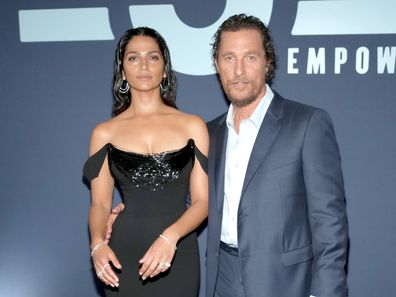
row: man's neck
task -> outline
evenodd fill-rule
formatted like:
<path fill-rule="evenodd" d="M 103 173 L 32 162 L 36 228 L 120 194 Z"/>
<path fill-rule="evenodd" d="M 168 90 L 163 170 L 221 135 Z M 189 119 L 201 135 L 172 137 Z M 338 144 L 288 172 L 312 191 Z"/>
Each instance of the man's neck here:
<path fill-rule="evenodd" d="M 239 129 L 241 121 L 250 118 L 263 98 L 265 94 L 265 91 L 264 93 L 259 95 L 253 102 L 246 106 L 241 107 L 235 106 L 233 103 L 233 116 L 234 128 L 237 133 L 239 133 Z"/>

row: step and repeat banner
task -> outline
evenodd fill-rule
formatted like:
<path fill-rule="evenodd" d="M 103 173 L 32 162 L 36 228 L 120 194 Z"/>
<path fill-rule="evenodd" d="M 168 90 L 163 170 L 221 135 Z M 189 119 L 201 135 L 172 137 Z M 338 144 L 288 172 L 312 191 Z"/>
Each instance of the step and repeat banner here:
<path fill-rule="evenodd" d="M 396 2 L 392 0 L 291 1 L 287 0 L 141 0 L 133 1 L 22 0 L 4 2 L 0 11 L 0 75 L 1 97 L 0 195 L 1 199 L 0 234 L 0 296 L 11 297 L 102 296 L 103 292 L 91 268 L 87 214 L 90 202 L 89 191 L 82 181 L 82 166 L 88 155 L 89 137 L 96 124 L 110 118 L 112 100 L 111 89 L 114 53 L 119 37 L 130 27 L 147 26 L 157 29 L 167 39 L 178 84 L 177 104 L 181 110 L 199 115 L 207 121 L 226 111 L 227 106 L 210 57 L 211 37 L 223 20 L 236 13 L 254 14 L 269 25 L 275 42 L 278 66 L 272 87 L 285 97 L 326 109 L 332 116 L 340 148 L 344 174 L 350 235 L 350 250 L 348 266 L 349 296 L 355 297 L 396 296 L 396 258 L 393 253 L 396 242 L 396 86 Z M 199 237 L 203 274 L 206 238 L 204 228 Z M 204 278 L 202 278 L 200 297 L 203 297 Z M 116 192 L 114 204 L 121 200 Z"/>

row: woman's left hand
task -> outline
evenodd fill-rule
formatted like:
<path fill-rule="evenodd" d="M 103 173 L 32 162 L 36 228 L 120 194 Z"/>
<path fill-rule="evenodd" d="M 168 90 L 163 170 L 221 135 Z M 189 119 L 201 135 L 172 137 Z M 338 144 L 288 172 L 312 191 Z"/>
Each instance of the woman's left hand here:
<path fill-rule="evenodd" d="M 175 254 L 176 248 L 175 244 L 169 241 L 168 237 L 158 237 L 153 243 L 143 257 L 139 262 L 141 266 L 139 273 L 142 279 L 144 280 L 148 277 L 152 278 L 158 275 L 159 273 L 167 271 L 171 266 L 172 261 Z"/>

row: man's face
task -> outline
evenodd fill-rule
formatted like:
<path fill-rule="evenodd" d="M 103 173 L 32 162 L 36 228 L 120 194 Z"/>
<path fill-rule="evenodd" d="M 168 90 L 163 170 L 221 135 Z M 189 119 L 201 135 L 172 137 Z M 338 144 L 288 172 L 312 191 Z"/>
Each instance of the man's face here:
<path fill-rule="evenodd" d="M 233 32 L 222 32 L 221 39 L 216 64 L 217 70 L 220 76 L 221 83 L 228 98 L 235 107 L 242 107 L 247 106 L 265 94 L 265 76 L 268 70 L 268 63 L 263 46 L 263 42 L 261 34 L 257 30 L 251 29 L 246 29 Z"/>

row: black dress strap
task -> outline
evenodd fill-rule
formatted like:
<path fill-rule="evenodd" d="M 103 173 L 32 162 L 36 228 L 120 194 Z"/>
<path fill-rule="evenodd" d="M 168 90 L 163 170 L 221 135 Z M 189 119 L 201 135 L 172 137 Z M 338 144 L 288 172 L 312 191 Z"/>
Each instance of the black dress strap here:
<path fill-rule="evenodd" d="M 90 182 L 95 178 L 98 176 L 103 164 L 105 157 L 106 157 L 109 144 L 106 144 L 98 151 L 95 154 L 91 155 L 85 163 L 83 169 L 83 178 L 89 182 Z"/>
<path fill-rule="evenodd" d="M 208 173 L 208 157 L 204 155 L 194 143 L 194 153 L 198 160 L 202 168 L 207 175 Z"/>

